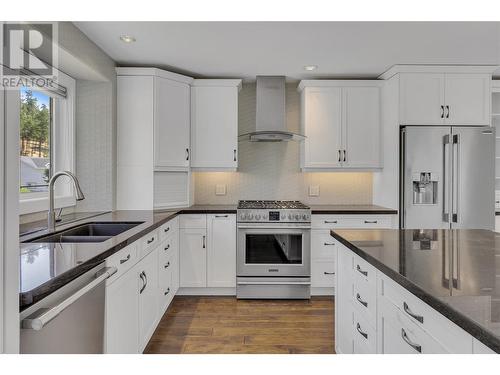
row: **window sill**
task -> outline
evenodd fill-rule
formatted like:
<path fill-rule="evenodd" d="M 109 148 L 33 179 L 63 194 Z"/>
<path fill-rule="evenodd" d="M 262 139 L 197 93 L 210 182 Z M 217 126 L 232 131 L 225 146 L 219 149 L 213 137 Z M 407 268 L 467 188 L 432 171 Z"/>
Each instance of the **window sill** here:
<path fill-rule="evenodd" d="M 22 215 L 27 214 L 44 211 L 48 211 L 49 207 L 49 201 L 48 197 L 41 197 L 37 198 L 20 199 L 19 204 L 19 214 Z M 55 208 L 63 208 L 77 205 L 74 196 L 67 195 L 69 196 L 59 196 L 55 197 Z"/>

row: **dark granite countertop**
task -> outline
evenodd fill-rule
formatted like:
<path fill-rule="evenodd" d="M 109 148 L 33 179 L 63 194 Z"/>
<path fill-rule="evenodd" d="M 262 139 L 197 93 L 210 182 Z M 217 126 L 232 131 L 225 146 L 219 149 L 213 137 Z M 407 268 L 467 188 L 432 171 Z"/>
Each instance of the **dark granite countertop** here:
<path fill-rule="evenodd" d="M 331 230 L 332 236 L 393 280 L 425 302 L 493 350 L 500 354 L 500 233 L 484 230 L 388 230 Z M 453 242 L 459 245 L 452 248 L 443 244 Z M 454 268 L 455 278 L 448 278 Z"/>
<path fill-rule="evenodd" d="M 35 238 L 48 234 L 47 230 L 40 230 L 20 238 L 20 309 L 23 310 L 95 267 L 116 252 L 137 240 L 152 230 L 178 215 L 184 213 L 236 213 L 236 206 L 222 206 L 214 205 L 196 206 L 174 210 L 152 211 L 116 211 L 102 214 L 88 216 L 84 219 L 58 226 L 56 232 L 88 222 L 120 221 L 125 222 L 144 222 L 131 229 L 100 243 L 22 243 L 31 238 Z M 25 229 L 29 229 L 29 224 L 23 224 Z M 33 226 L 40 226 L 38 222 Z"/>
<path fill-rule="evenodd" d="M 371 214 L 396 214 L 399 212 L 396 210 L 375 205 L 310 205 L 311 210 L 313 214 L 364 214 L 362 215 Z"/>

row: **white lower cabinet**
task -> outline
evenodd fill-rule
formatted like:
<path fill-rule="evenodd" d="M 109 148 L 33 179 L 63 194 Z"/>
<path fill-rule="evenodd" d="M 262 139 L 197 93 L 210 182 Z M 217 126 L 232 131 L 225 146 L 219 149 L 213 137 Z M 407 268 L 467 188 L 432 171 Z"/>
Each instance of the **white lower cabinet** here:
<path fill-rule="evenodd" d="M 403 353 L 408 354 L 431 353 L 437 354 L 446 353 L 461 354 L 487 352 L 492 352 L 462 329 L 404 288 L 379 271 L 342 244 L 337 244 L 335 318 L 335 343 L 337 353 L 352 353 L 356 354 L 367 353 Z"/>
<path fill-rule="evenodd" d="M 142 353 L 153 333 L 161 317 L 169 305 L 179 286 L 179 271 L 178 220 L 173 219 L 157 229 L 150 232 L 132 244 L 122 249 L 106 260 L 107 266 L 117 267 L 117 273 L 106 282 L 105 318 L 104 352 L 120 354 L 131 353 Z M 159 244 L 160 238 L 164 241 Z"/>
<path fill-rule="evenodd" d="M 207 271 L 207 287 L 236 287 L 236 216 L 231 214 L 214 214 L 212 215 L 207 215 Z"/>
<path fill-rule="evenodd" d="M 158 303 L 158 249 L 155 249 L 143 259 L 139 265 L 139 276 L 141 280 L 141 286 L 139 290 L 139 342 L 140 352 L 144 349 L 152 335 L 156 327 L 158 314 L 159 310 Z"/>
<path fill-rule="evenodd" d="M 206 275 L 207 255 L 206 246 L 206 229 L 202 228 L 180 228 L 180 287 L 206 287 L 207 280 Z"/>
<path fill-rule="evenodd" d="M 236 286 L 236 214 L 191 214 L 180 218 L 180 282 L 181 294 L 213 294 L 214 288 L 226 288 L 226 294 L 234 290 Z"/>
<path fill-rule="evenodd" d="M 104 353 L 128 354 L 139 353 L 138 346 L 139 329 L 138 325 L 139 317 L 139 299 L 138 297 L 140 280 L 137 265 L 121 277 L 106 287 L 105 322 Z"/>
<path fill-rule="evenodd" d="M 385 228 L 387 229 L 392 228 L 395 215 L 362 215 L 358 214 L 354 215 L 346 214 L 344 215 L 317 214 L 312 215 L 311 232 L 311 295 L 335 295 L 335 274 L 338 242 L 330 235 L 331 229 L 349 229 L 362 228 L 366 229 Z"/>

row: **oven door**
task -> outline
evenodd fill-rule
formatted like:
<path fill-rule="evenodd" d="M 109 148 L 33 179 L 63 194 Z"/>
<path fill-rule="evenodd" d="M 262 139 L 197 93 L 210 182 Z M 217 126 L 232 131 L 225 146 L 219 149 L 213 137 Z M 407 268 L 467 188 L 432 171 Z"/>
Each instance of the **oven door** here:
<path fill-rule="evenodd" d="M 239 223 L 238 228 L 237 261 L 237 275 L 242 276 L 275 277 L 286 276 L 310 277 L 310 226 L 298 224 L 283 224 Z"/>

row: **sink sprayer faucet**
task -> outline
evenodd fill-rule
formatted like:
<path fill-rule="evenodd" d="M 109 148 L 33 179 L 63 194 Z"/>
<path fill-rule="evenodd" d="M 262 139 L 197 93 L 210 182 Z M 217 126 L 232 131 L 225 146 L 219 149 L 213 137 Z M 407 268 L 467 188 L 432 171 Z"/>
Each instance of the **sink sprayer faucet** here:
<path fill-rule="evenodd" d="M 86 198 L 85 197 L 80 187 L 79 182 L 76 176 L 72 173 L 68 171 L 59 171 L 52 176 L 49 182 L 49 200 L 48 223 L 48 230 L 51 231 L 55 230 L 56 218 L 54 208 L 54 185 L 57 179 L 62 176 L 68 176 L 72 180 L 76 193 L 76 200 L 80 201 Z"/>

